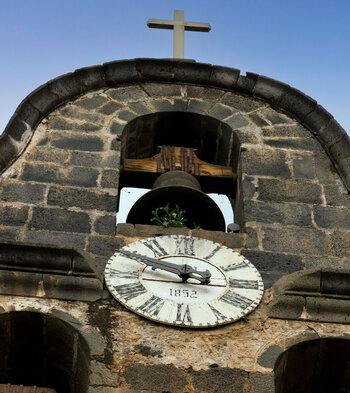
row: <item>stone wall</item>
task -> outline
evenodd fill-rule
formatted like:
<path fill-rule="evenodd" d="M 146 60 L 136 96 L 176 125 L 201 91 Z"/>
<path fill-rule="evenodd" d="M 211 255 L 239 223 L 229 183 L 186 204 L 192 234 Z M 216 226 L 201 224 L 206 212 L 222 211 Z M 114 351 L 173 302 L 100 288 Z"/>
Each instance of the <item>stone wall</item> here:
<path fill-rule="evenodd" d="M 27 296 L 25 282 L 33 279 L 24 277 L 21 263 L 10 277 L 22 276 L 19 292 L 8 292 L 8 286 L 0 285 L 2 313 L 33 311 L 55 316 L 71 326 L 88 345 L 90 360 L 90 393 L 177 392 L 272 393 L 274 389 L 274 368 L 279 355 L 297 342 L 327 337 L 348 338 L 348 319 L 342 316 L 349 305 L 349 289 L 330 271 L 338 269 L 342 277 L 348 277 L 350 257 L 349 139 L 332 117 L 312 99 L 285 84 L 254 74 L 240 75 L 237 70 L 188 62 L 140 60 L 113 63 L 77 71 L 50 82 L 31 94 L 21 105 L 10 122 L 0 142 L 0 163 L 3 171 L 0 177 L 0 240 L 13 244 L 55 245 L 56 249 L 73 247 L 89 254 L 95 262 L 93 296 L 84 298 L 83 281 L 78 274 L 73 284 L 81 289 L 77 298 L 62 295 L 72 290 L 72 281 L 49 294 L 38 277 L 36 291 Z M 229 128 L 239 142 L 240 152 L 234 219 L 241 225 L 241 233 L 231 233 L 115 223 L 118 199 L 122 137 L 125 127 L 140 116 L 160 112 L 190 112 L 216 119 Z M 142 237 L 182 234 L 206 238 L 226 245 L 244 254 L 262 274 L 267 289 L 261 304 L 247 319 L 215 329 L 181 329 L 154 323 L 138 316 L 119 305 L 97 282 L 106 262 L 116 249 Z M 51 274 L 56 269 L 45 266 L 40 274 Z M 1 260 L 3 271 L 10 268 Z M 63 273 L 68 276 L 72 273 L 68 267 Z M 314 268 L 311 274 L 302 271 Z"/>
<path fill-rule="evenodd" d="M 320 266 L 344 267 L 349 260 L 350 229 L 349 196 L 333 165 L 316 137 L 295 120 L 260 99 L 218 89 L 180 84 L 143 83 L 94 91 L 61 106 L 40 122 L 25 152 L 2 174 L 0 200 L 0 235 L 2 239 L 69 245 L 92 254 L 102 267 L 115 249 L 124 245 L 126 240 L 115 234 L 115 215 L 117 206 L 121 140 L 124 127 L 132 120 L 147 113 L 188 111 L 214 117 L 230 127 L 239 140 L 241 150 L 239 179 L 235 210 L 235 218 L 246 235 L 243 254 L 254 263 L 263 274 L 267 287 L 283 275 L 302 269 Z M 152 235 L 151 231 L 140 236 Z"/>

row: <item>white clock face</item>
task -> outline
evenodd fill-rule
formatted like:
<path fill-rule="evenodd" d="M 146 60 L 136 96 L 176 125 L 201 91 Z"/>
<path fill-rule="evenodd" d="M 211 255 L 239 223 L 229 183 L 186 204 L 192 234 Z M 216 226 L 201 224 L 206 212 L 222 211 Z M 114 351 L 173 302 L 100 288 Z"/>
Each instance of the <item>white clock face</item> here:
<path fill-rule="evenodd" d="M 116 252 L 110 259 L 106 266 L 105 273 L 105 278 L 107 286 L 112 295 L 127 308 L 149 319 L 167 324 L 196 328 L 212 327 L 236 321 L 255 309 L 260 302 L 263 294 L 263 283 L 260 275 L 256 268 L 244 257 L 231 249 L 208 240 L 185 236 L 173 235 L 146 239 L 129 244 Z M 187 275 L 179 276 L 178 270 L 193 272 Z"/>

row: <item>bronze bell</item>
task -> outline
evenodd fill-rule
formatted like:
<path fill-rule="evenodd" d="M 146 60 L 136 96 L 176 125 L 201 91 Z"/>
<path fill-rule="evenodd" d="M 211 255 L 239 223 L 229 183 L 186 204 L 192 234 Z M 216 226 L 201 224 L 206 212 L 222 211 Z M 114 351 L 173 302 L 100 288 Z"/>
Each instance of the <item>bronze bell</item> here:
<path fill-rule="evenodd" d="M 154 224 L 151 220 L 153 218 L 152 211 L 168 204 L 171 209 L 177 205 L 184 211 L 187 219 L 186 226 L 193 229 L 196 225 L 202 229 L 225 231 L 225 221 L 222 212 L 215 202 L 207 195 L 201 191 L 201 187 L 197 179 L 189 173 L 181 171 L 169 171 L 159 176 L 153 184 L 152 190 L 143 195 L 133 206 L 128 214 L 126 222 L 134 224 Z"/>

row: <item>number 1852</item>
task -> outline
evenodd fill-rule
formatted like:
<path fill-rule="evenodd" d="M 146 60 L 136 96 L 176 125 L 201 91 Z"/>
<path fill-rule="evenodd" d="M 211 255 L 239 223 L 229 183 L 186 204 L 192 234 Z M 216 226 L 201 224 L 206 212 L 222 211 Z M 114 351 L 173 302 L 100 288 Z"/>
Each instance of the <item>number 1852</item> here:
<path fill-rule="evenodd" d="M 197 291 L 195 290 L 177 289 L 172 289 L 171 287 L 170 292 L 170 296 L 174 297 L 197 298 Z"/>

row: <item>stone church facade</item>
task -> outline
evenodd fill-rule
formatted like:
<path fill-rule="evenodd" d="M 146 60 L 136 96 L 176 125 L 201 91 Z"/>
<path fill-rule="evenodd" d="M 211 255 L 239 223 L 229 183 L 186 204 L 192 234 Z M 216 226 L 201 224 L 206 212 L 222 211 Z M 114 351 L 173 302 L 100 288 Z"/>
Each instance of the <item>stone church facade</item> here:
<path fill-rule="evenodd" d="M 331 115 L 311 98 L 286 84 L 252 73 L 243 76 L 235 69 L 181 60 L 135 59 L 84 68 L 50 81 L 33 92 L 20 104 L 0 139 L 0 327 L 1 335 L 0 384 L 48 387 L 59 393 L 134 393 L 138 392 L 259 393 L 350 392 L 350 196 L 350 140 L 346 133 Z M 265 287 L 264 297 L 258 308 L 240 321 L 212 329 L 188 329 L 151 322 L 124 308 L 109 293 L 104 284 L 103 267 L 116 250 L 141 238 L 178 234 L 208 239 L 238 251 L 256 266 L 263 278 Z M 203 229 L 168 228 L 152 225 L 115 223 L 121 186 L 126 184 L 136 186 L 143 180 L 149 189 L 153 183 L 138 177 L 128 181 L 123 174 L 126 160 L 153 157 L 159 145 L 187 146 L 196 149 L 199 158 L 214 165 L 232 167 L 232 185 L 212 188 L 230 195 L 239 232 L 233 233 Z"/>

